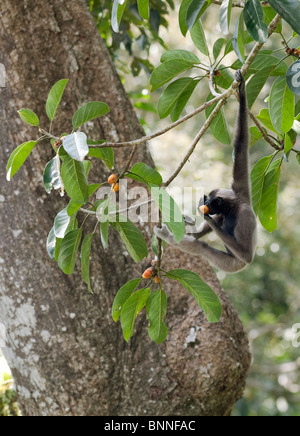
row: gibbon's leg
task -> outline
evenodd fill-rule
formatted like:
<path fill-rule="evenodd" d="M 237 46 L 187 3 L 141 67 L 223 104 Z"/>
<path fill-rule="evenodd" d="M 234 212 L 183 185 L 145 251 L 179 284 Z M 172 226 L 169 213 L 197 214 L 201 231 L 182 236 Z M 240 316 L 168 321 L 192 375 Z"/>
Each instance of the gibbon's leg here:
<path fill-rule="evenodd" d="M 223 252 L 212 247 L 211 247 L 206 243 L 189 236 L 185 236 L 181 242 L 177 244 L 172 234 L 169 230 L 165 224 L 161 229 L 155 227 L 154 231 L 157 237 L 165 241 L 170 245 L 174 246 L 182 251 L 192 255 L 200 256 L 209 261 L 216 267 L 226 272 L 235 272 L 243 269 L 246 265 L 245 263 L 236 258 L 232 254 Z"/>
<path fill-rule="evenodd" d="M 240 258 L 240 256 L 245 251 L 243 247 L 241 247 L 237 240 L 232 236 L 225 232 L 211 217 L 207 216 L 208 217 L 205 217 L 206 221 L 228 249 L 232 252 L 235 257 Z"/>

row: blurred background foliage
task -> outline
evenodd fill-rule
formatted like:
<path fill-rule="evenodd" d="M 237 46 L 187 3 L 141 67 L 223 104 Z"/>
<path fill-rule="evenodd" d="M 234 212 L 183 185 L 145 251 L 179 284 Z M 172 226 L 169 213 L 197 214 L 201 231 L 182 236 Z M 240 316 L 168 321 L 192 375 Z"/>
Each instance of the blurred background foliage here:
<path fill-rule="evenodd" d="M 278 230 L 270 234 L 260 227 L 256 259 L 251 267 L 234 275 L 217 272 L 218 277 L 237 309 L 249 335 L 253 360 L 244 397 L 236 406 L 233 415 L 238 416 L 300 416 L 300 349 L 292 346 L 293 324 L 300 323 L 299 262 L 300 228 L 300 166 L 291 156 L 290 162 L 284 162 L 279 192 L 278 217 Z M 149 22 L 142 21 L 138 13 L 136 1 L 132 0 L 124 15 L 119 34 L 113 33 L 110 23 L 112 0 L 86 0 L 101 35 L 105 40 L 116 65 L 126 90 L 137 110 L 138 115 L 146 133 L 153 132 L 169 124 L 171 120 L 159 120 L 156 110 L 161 90 L 150 93 L 149 77 L 154 68 L 158 66 L 160 58 L 165 49 L 179 48 L 192 51 L 199 55 L 190 37 L 183 38 L 178 25 L 178 12 L 181 1 L 150 0 L 151 12 Z M 204 137 L 190 161 L 176 180 L 174 185 L 202 188 L 207 192 L 218 186 L 228 188 L 231 182 L 232 148 L 217 142 L 209 132 Z M 204 121 L 204 115 L 200 114 L 167 134 L 152 141 L 150 145 L 157 166 L 165 179 L 169 176 L 190 145 L 195 135 Z M 16 414 L 14 393 L 11 389 L 11 381 L 8 368 L 3 369 L 4 358 L 0 362 L 0 416 L 10 416 Z M 217 18 L 220 6 L 212 5 L 202 19 L 208 44 L 211 49 L 217 38 L 222 37 Z M 192 96 L 183 115 L 201 105 L 207 99 L 208 85 L 203 81 L 196 94 Z M 271 154 L 270 146 L 263 141 L 259 141 L 251 148 L 251 166 L 264 155 Z M 272 78 L 264 87 L 252 110 L 255 115 L 267 105 L 265 101 L 269 94 L 272 83 Z M 226 104 L 225 113 L 233 133 L 237 103 L 232 99 Z M 277 53 L 282 47 L 281 36 L 275 33 L 265 46 Z M 234 10 L 230 33 L 232 37 L 235 24 L 241 10 Z M 292 29 L 284 22 L 282 31 L 287 40 L 292 34 Z M 218 244 L 214 234 L 209 236 L 209 241 Z M 237 59 L 233 53 L 232 62 Z M 172 192 L 176 198 L 176 188 Z"/>

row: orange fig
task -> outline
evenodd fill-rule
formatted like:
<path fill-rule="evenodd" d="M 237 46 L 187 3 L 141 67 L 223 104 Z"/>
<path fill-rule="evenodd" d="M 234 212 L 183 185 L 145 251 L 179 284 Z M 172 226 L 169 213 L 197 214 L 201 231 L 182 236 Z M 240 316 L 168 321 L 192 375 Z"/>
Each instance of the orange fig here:
<path fill-rule="evenodd" d="M 118 180 L 118 175 L 114 174 L 113 174 L 108 178 L 108 183 L 111 184 L 115 184 Z"/>
<path fill-rule="evenodd" d="M 208 206 L 204 205 L 203 205 L 199 207 L 199 210 L 202 214 L 207 215 L 209 214 L 209 210 L 210 211 Z"/>
<path fill-rule="evenodd" d="M 153 276 L 155 272 L 155 270 L 152 266 L 151 268 L 149 268 L 144 272 L 142 277 L 145 279 L 151 279 Z"/>
<path fill-rule="evenodd" d="M 120 187 L 119 183 L 115 183 L 113 187 L 112 186 L 112 190 L 115 192 L 118 192 L 120 188 Z"/>

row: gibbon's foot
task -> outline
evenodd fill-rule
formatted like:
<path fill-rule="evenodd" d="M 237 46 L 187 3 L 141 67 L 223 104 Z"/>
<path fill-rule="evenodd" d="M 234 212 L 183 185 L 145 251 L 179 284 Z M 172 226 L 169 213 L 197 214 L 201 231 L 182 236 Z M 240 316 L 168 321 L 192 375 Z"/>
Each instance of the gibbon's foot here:
<path fill-rule="evenodd" d="M 173 234 L 171 233 L 166 225 L 163 225 L 162 228 L 157 228 L 159 227 L 155 226 L 154 231 L 155 235 L 160 239 L 164 240 L 166 242 L 170 245 L 176 245 L 176 243 Z"/>
<path fill-rule="evenodd" d="M 241 83 L 242 81 L 243 83 L 244 78 L 242 74 L 240 69 L 236 71 L 235 76 L 235 80 Z"/>
<path fill-rule="evenodd" d="M 196 223 L 194 219 L 188 216 L 184 216 L 184 220 L 186 225 L 193 226 L 195 226 Z"/>

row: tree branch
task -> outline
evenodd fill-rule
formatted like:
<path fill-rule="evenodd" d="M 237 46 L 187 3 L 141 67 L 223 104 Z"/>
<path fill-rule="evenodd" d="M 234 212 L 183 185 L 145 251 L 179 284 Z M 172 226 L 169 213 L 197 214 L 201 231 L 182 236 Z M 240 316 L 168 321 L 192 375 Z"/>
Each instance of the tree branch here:
<path fill-rule="evenodd" d="M 232 88 L 229 88 L 229 90 L 223 94 L 221 99 L 204 124 L 195 138 L 190 148 L 184 158 L 180 163 L 177 168 L 171 176 L 163 186 L 166 188 L 171 184 L 181 171 L 190 158 L 194 151 L 198 143 L 204 134 L 210 126 L 212 122 L 215 118 L 222 107 L 226 102 L 229 96 L 234 92 Z M 233 82 L 236 83 L 238 82 Z"/>
<path fill-rule="evenodd" d="M 230 88 L 221 95 L 221 99 L 206 121 L 196 137 L 186 155 L 175 171 L 164 185 L 164 187 L 168 187 L 171 184 L 181 171 L 193 153 L 198 143 L 206 131 L 210 126 L 212 122 L 218 113 L 229 97 L 229 96 L 233 94 L 238 86 L 239 85 L 237 81 L 234 81 Z M 256 43 L 249 55 L 241 70 L 244 77 L 248 71 L 253 61 L 260 50 L 265 43 Z M 271 35 L 277 27 L 281 20 L 281 16 L 277 14 L 273 20 L 270 24 L 268 30 L 269 30 L 268 34 Z M 272 148 L 276 144 L 271 141 Z M 279 149 L 275 146 L 276 150 Z"/>
<path fill-rule="evenodd" d="M 195 110 L 166 127 L 150 135 L 131 141 L 116 143 L 108 143 L 108 142 L 101 144 L 90 145 L 89 148 L 121 148 L 138 145 L 149 141 L 168 132 L 189 119 L 200 113 L 217 102 L 222 98 L 222 94 L 209 101 L 205 103 L 201 106 Z"/>
<path fill-rule="evenodd" d="M 281 150 L 280 146 L 273 141 L 272 140 L 267 134 L 264 128 L 261 124 L 257 119 L 253 113 L 249 110 L 248 111 L 249 115 L 252 120 L 261 133 L 266 142 L 267 142 L 276 150 Z"/>

